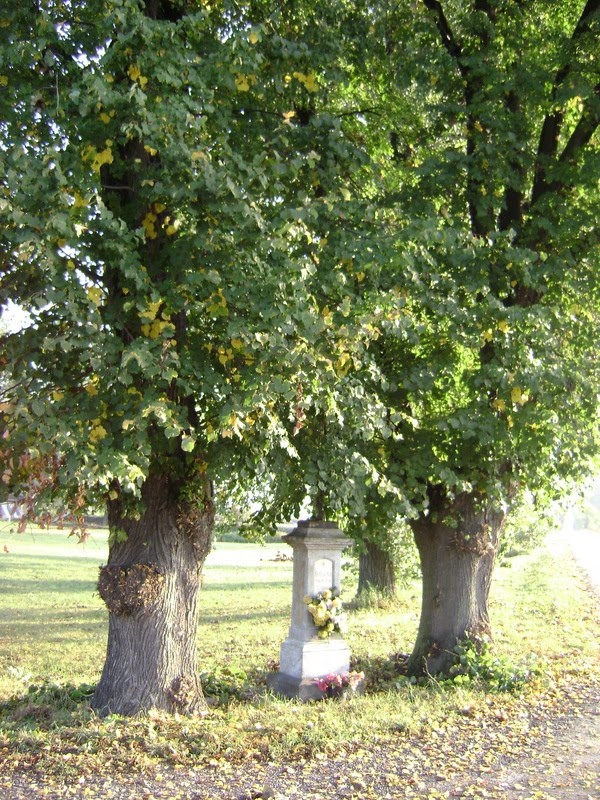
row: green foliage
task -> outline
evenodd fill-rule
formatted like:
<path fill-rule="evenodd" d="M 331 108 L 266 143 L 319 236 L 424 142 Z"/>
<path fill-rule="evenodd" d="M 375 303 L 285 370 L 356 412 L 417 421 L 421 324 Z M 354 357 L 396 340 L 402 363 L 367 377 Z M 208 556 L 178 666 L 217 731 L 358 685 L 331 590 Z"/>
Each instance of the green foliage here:
<path fill-rule="evenodd" d="M 578 125 L 590 109 L 591 134 L 599 121 L 593 91 L 599 75 L 589 56 L 597 39 L 597 11 L 577 25 L 585 3 L 545 5 L 544 10 L 509 3 L 475 12 L 464 3 L 422 3 L 412 21 L 402 17 L 410 37 L 383 11 L 379 20 L 380 32 L 394 31 L 392 52 L 380 52 L 379 69 L 387 70 L 380 101 L 388 111 L 377 129 L 381 150 L 383 193 L 379 216 L 388 264 L 372 291 L 372 310 L 383 333 L 372 349 L 389 388 L 383 391 L 392 431 L 383 442 L 385 472 L 404 494 L 404 512 L 411 515 L 427 507 L 426 484 L 444 486 L 449 493 L 482 489 L 498 500 L 509 500 L 516 483 L 553 494 L 587 470 L 597 451 L 597 363 L 592 355 L 598 322 L 598 244 L 590 226 L 598 208 L 598 190 L 590 174 L 597 168 L 598 150 L 578 135 Z M 547 153 L 540 139 L 542 129 L 550 127 L 559 97 L 562 122 Z M 399 139 L 409 151 L 403 156 L 392 144 Z M 540 46 L 540 24 L 545 38 Z"/>
<path fill-rule="evenodd" d="M 25 694 L 16 694 L 3 704 L 0 710 L 0 718 L 18 720 L 21 724 L 39 728 L 48 728 L 65 723 L 66 719 L 71 715 L 85 711 L 96 687 L 86 683 L 77 685 L 70 683 L 61 684 L 53 681 L 46 680 L 42 683 L 29 685 Z"/>
<path fill-rule="evenodd" d="M 510 692 L 522 690 L 536 672 L 536 668 L 531 665 L 516 665 L 510 658 L 493 654 L 489 640 L 485 638 L 474 641 L 470 639 L 459 641 L 453 650 L 456 656 L 456 664 L 450 668 L 449 677 L 441 681 L 442 685 L 480 685 L 491 691 L 506 691 Z"/>
<path fill-rule="evenodd" d="M 527 662 L 517 664 L 509 656 L 494 654 L 489 639 L 482 638 L 477 640 L 467 639 L 459 641 L 453 649 L 455 662 L 444 675 L 432 676 L 401 675 L 393 681 L 395 688 L 402 689 L 409 686 L 434 687 L 446 689 L 459 687 L 490 692 L 521 692 L 534 677 L 540 677 L 541 671 L 530 657 Z M 380 674 L 387 675 L 388 680 L 393 679 L 393 671 L 397 674 L 399 667 L 390 661 Z M 407 665 L 400 664 L 400 670 Z"/>
<path fill-rule="evenodd" d="M 149 472 L 163 470 L 187 483 L 207 471 L 212 479 L 250 482 L 284 455 L 300 461 L 294 437 L 309 410 L 343 428 L 341 414 L 370 413 L 354 386 L 332 386 L 348 357 L 344 343 L 354 332 L 341 333 L 334 324 L 326 284 L 340 288 L 347 282 L 339 258 L 342 240 L 325 244 L 325 231 L 345 214 L 344 176 L 365 158 L 343 135 L 328 88 L 340 77 L 335 58 L 343 44 L 320 25 L 309 44 L 280 12 L 225 3 L 214 6 L 170 2 L 144 6 L 133 0 L 105 0 L 15 7 L 7 11 L 0 30 L 1 186 L 2 304 L 11 298 L 30 316 L 29 325 L 3 338 L 9 387 L 2 401 L 2 480 L 38 503 L 61 495 L 72 511 L 107 500 L 135 501 Z M 334 474 L 325 466 L 307 465 L 301 484 L 324 485 L 345 504 L 352 493 L 342 480 L 354 448 L 340 449 Z"/>
<path fill-rule="evenodd" d="M 598 244 L 593 232 L 598 209 L 596 65 L 597 11 L 583 2 L 487 4 L 476 11 L 463 2 L 362 5 L 304 3 L 293 9 L 162 3 L 157 14 L 130 0 L 100 0 L 93 7 L 83 2 L 17 6 L 6 13 L 0 32 L 2 127 L 2 277 L 0 300 L 14 299 L 31 316 L 28 328 L 3 338 L 11 384 L 2 401 L 3 479 L 12 486 L 65 497 L 72 509 L 113 496 L 134 498 L 149 471 L 166 467 L 186 477 L 207 470 L 211 478 L 262 487 L 264 507 L 255 524 L 272 531 L 276 522 L 297 516 L 307 493 L 316 512 L 344 520 L 366 515 L 380 497 L 405 518 L 427 510 L 429 486 L 442 486 L 450 493 L 477 491 L 508 502 L 517 484 L 556 495 L 584 473 L 597 453 Z"/>
<path fill-rule="evenodd" d="M 240 700 L 248 696 L 250 689 L 249 677 L 244 670 L 232 666 L 230 667 L 218 668 L 210 672 L 204 671 L 200 673 L 200 678 L 203 692 L 211 705 L 226 705 L 235 700 Z"/>

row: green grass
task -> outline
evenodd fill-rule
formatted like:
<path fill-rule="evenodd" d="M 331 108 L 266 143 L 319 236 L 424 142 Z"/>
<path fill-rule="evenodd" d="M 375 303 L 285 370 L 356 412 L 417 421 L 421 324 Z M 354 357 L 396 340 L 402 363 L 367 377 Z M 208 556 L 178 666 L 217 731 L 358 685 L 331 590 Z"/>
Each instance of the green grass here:
<path fill-rule="evenodd" d="M 6 525 L 0 526 L 0 746 L 20 755 L 33 753 L 45 770 L 66 770 L 65 763 L 92 766 L 109 757 L 117 770 L 144 767 L 163 761 L 186 764 L 192 759 L 239 759 L 247 756 L 275 758 L 302 756 L 365 742 L 449 720 L 465 706 L 489 707 L 480 688 L 400 687 L 390 654 L 409 652 L 418 624 L 420 593 L 417 583 L 402 587 L 398 604 L 381 609 L 358 609 L 352 612 L 347 639 L 358 667 L 366 671 L 370 693 L 351 699 L 352 713 L 337 702 L 302 705 L 270 696 L 265 685 L 269 662 L 278 659 L 280 643 L 286 638 L 291 604 L 292 562 L 274 560 L 286 546 L 275 542 L 263 545 L 218 542 L 205 567 L 198 638 L 199 666 L 218 705 L 202 720 L 181 720 L 153 714 L 133 720 L 99 719 L 81 701 L 80 686 L 97 682 L 104 655 L 107 615 L 94 588 L 99 565 L 107 558 L 106 531 L 94 531 L 89 541 L 79 545 L 62 530 L 38 531 L 12 534 Z M 527 691 L 532 695 L 568 674 L 582 676 L 598 672 L 597 603 L 586 591 L 579 572 L 565 550 L 545 547 L 510 560 L 496 571 L 491 612 L 498 654 L 516 661 L 535 658 L 540 677 Z M 508 695 L 493 700 L 507 708 L 524 700 Z M 344 587 L 344 597 L 351 598 L 355 589 L 351 577 Z"/>

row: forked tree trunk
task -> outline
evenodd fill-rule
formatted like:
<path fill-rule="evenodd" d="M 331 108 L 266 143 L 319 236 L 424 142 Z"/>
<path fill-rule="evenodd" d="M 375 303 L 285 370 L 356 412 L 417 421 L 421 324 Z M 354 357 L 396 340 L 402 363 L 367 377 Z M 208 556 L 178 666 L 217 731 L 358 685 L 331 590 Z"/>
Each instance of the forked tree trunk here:
<path fill-rule="evenodd" d="M 101 712 L 129 715 L 152 708 L 191 714 L 202 710 L 205 705 L 197 670 L 196 647 L 198 598 L 201 568 L 210 548 L 214 515 L 210 486 L 206 484 L 204 501 L 195 506 L 182 500 L 180 488 L 165 477 L 154 476 L 147 479 L 141 492 L 146 510 L 138 520 L 123 517 L 118 502 L 110 502 L 108 511 L 111 536 L 108 564 L 101 568 L 98 589 L 109 611 L 109 628 L 106 660 L 99 685 L 93 697 L 92 706 Z"/>
<path fill-rule="evenodd" d="M 484 505 L 481 498 L 474 494 L 462 494 L 451 503 L 439 503 L 431 506 L 429 514 L 411 523 L 421 562 L 423 586 L 421 616 L 417 639 L 408 664 L 409 673 L 418 674 L 434 674 L 446 672 L 454 662 L 453 649 L 458 641 L 470 637 L 476 640 L 485 635 L 491 637 L 488 603 L 492 574 L 498 550 L 500 534 L 504 524 L 505 512 L 492 508 L 488 500 Z M 446 523 L 450 520 L 457 524 L 455 528 Z"/>
<path fill-rule="evenodd" d="M 393 597 L 396 593 L 396 574 L 393 561 L 388 551 L 372 541 L 366 540 L 363 543 L 363 549 L 359 556 L 359 576 L 357 593 L 358 597 L 364 592 L 373 591 L 382 596 Z"/>

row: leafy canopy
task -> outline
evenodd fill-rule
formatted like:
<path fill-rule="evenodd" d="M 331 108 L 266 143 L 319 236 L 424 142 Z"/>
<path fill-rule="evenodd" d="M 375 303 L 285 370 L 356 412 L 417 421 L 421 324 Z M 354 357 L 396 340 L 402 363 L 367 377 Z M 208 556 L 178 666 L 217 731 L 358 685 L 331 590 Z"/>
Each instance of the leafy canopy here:
<path fill-rule="evenodd" d="M 2 481 L 15 489 L 27 485 L 31 500 L 60 495 L 73 511 L 107 498 L 135 498 L 149 473 L 162 471 L 187 484 L 199 476 L 249 478 L 261 473 L 263 461 L 284 452 L 297 459 L 294 440 L 309 409 L 338 421 L 359 404 L 360 392 L 349 409 L 336 382 L 349 358 L 343 332 L 336 330 L 324 286 L 346 282 L 337 257 L 320 258 L 340 245 L 323 240 L 324 220 L 341 219 L 347 196 L 342 177 L 364 158 L 344 136 L 327 87 L 336 83 L 335 41 L 322 26 L 310 46 L 298 36 L 299 26 L 258 5 L 241 10 L 234 4 L 117 0 L 46 2 L 14 7 L 0 19 L 0 101 L 2 105 L 0 175 L 2 273 L 0 301 L 16 301 L 31 317 L 28 327 L 4 338 L 3 367 L 10 378 L 2 396 Z M 327 489 L 335 496 L 339 475 L 327 478 Z M 309 471 L 305 481 L 323 481 Z"/>

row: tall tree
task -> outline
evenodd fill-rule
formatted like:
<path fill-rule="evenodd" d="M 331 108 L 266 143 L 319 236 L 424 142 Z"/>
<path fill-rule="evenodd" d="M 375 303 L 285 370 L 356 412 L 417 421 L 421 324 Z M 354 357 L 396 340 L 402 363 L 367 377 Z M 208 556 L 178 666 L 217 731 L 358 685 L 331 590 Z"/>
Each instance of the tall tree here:
<path fill-rule="evenodd" d="M 0 19 L 0 188 L 2 269 L 0 303 L 12 299 L 31 315 L 23 330 L 3 337 L 2 368 L 8 377 L 1 401 L 2 482 L 27 493 L 31 517 L 57 496 L 77 519 L 90 504 L 107 503 L 110 533 L 109 562 L 101 569 L 98 589 L 109 610 L 108 658 L 92 704 L 99 709 L 128 715 L 150 706 L 192 713 L 204 706 L 195 666 L 199 572 L 210 547 L 214 514 L 213 481 L 235 474 L 241 480 L 259 473 L 268 453 L 293 449 L 292 438 L 301 414 L 302 375 L 309 375 L 313 393 L 326 384 L 331 358 L 315 357 L 313 343 L 327 327 L 327 308 L 304 286 L 318 264 L 316 233 L 320 216 L 337 211 L 340 202 L 337 164 L 351 157 L 320 88 L 331 60 L 326 48 L 308 49 L 276 9 L 175 0 L 44 0 L 13 5 Z"/>
<path fill-rule="evenodd" d="M 398 508 L 410 518 L 424 573 L 421 623 L 410 665 L 413 670 L 437 672 L 448 667 L 457 638 L 491 635 L 487 597 L 506 513 L 526 485 L 536 493 L 557 494 L 589 469 L 598 451 L 598 366 L 597 355 L 599 280 L 597 219 L 599 210 L 597 129 L 600 118 L 598 51 L 600 23 L 598 2 L 521 3 L 514 0 L 425 1 L 378 7 L 374 18 L 371 72 L 365 72 L 363 92 L 371 86 L 376 65 L 381 88 L 378 97 L 371 93 L 380 115 L 371 127 L 370 150 L 381 165 L 380 258 L 387 262 L 372 288 L 372 317 L 383 333 L 370 350 L 387 381 L 372 386 L 387 409 L 392 435 L 382 441 L 380 468 L 402 495 Z"/>

